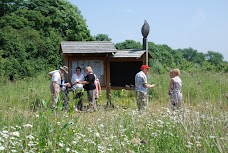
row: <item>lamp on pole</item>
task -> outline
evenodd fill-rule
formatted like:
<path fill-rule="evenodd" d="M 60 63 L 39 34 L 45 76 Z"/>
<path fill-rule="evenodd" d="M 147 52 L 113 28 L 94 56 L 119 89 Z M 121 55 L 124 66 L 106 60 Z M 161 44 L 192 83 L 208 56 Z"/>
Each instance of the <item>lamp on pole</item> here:
<path fill-rule="evenodd" d="M 141 32 L 143 36 L 143 49 L 146 50 L 146 65 L 148 65 L 148 42 L 147 37 L 149 33 L 150 29 L 150 27 L 146 20 L 144 20 L 144 23 L 141 29 Z"/>

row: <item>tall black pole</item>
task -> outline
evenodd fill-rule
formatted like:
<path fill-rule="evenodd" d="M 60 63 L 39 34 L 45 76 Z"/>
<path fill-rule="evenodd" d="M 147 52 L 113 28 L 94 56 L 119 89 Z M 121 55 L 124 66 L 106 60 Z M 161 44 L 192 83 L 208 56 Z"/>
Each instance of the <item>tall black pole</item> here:
<path fill-rule="evenodd" d="M 146 20 L 144 20 L 144 23 L 141 29 L 141 32 L 143 36 L 143 49 L 146 50 L 146 65 L 148 65 L 148 41 L 147 37 L 149 33 L 150 29 L 150 27 Z"/>

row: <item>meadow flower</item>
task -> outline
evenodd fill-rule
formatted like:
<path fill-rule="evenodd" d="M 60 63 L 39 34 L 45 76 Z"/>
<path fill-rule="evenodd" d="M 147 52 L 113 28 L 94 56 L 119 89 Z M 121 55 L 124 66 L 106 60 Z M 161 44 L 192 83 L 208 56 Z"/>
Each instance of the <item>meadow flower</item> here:
<path fill-rule="evenodd" d="M 29 128 L 31 127 L 32 129 L 33 125 L 29 124 L 26 124 L 22 127 Z"/>
<path fill-rule="evenodd" d="M 0 138 L 0 142 L 4 142 L 4 140 L 1 136 Z"/>
<path fill-rule="evenodd" d="M 16 130 L 16 128 L 12 126 L 10 128 L 14 130 Z"/>
<path fill-rule="evenodd" d="M 99 125 L 100 128 L 103 128 L 106 127 L 102 124 Z"/>
<path fill-rule="evenodd" d="M 102 146 L 100 145 L 96 146 L 98 147 L 98 151 L 101 152 L 106 152 L 104 150 L 106 149 Z"/>
<path fill-rule="evenodd" d="M 66 152 L 69 152 L 70 150 L 70 148 L 66 148 Z"/>
<path fill-rule="evenodd" d="M 15 127 L 19 129 L 21 129 L 21 127 L 17 125 Z"/>
<path fill-rule="evenodd" d="M 72 144 L 77 144 L 77 141 L 72 141 Z"/>
<path fill-rule="evenodd" d="M 35 138 L 31 135 L 27 135 L 29 136 L 27 136 L 25 137 L 31 140 Z"/>
<path fill-rule="evenodd" d="M 20 133 L 16 131 L 11 133 L 13 134 L 11 135 L 19 137 L 20 135 Z"/>
<path fill-rule="evenodd" d="M 155 133 L 151 133 L 151 134 L 153 137 L 157 137 L 158 135 L 158 134 L 154 132 Z"/>
<path fill-rule="evenodd" d="M 95 136 L 99 138 L 100 138 L 100 134 L 99 133 L 95 133 Z"/>
<path fill-rule="evenodd" d="M 216 136 L 211 135 L 208 137 L 212 139 L 216 138 Z"/>
<path fill-rule="evenodd" d="M 59 146 L 62 147 L 64 147 L 64 143 L 60 142 L 59 141 Z"/>
<path fill-rule="evenodd" d="M 30 146 L 30 147 L 35 145 L 36 144 L 32 142 L 34 141 L 29 141 L 28 146 Z"/>
<path fill-rule="evenodd" d="M 5 147 L 4 146 L 0 146 L 0 151 L 6 150 L 5 149 Z"/>

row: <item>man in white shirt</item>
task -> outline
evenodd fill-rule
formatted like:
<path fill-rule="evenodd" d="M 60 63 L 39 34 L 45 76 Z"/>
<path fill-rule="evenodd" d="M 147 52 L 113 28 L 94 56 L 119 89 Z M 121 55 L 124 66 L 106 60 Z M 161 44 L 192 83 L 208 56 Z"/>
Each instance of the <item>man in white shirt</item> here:
<path fill-rule="evenodd" d="M 59 70 L 52 71 L 47 74 L 52 77 L 51 80 L 50 87 L 52 98 L 51 108 L 54 109 L 56 108 L 56 103 L 57 105 L 60 89 L 60 85 L 63 85 L 61 81 L 64 75 L 64 73 L 67 73 L 68 75 L 68 68 L 67 66 L 63 66 L 62 68 L 61 66 Z M 64 86 L 70 86 L 70 84 L 69 83 L 65 83 Z"/>
<path fill-rule="evenodd" d="M 82 81 L 86 80 L 85 79 L 84 76 L 81 72 L 81 68 L 79 67 L 76 68 L 76 73 L 73 74 L 71 81 L 73 87 L 72 88 L 73 92 L 74 90 L 75 95 L 75 99 L 76 101 L 75 106 L 75 110 L 78 111 L 83 111 L 83 103 L 82 98 L 84 89 L 83 88 L 83 84 L 76 83 Z"/>

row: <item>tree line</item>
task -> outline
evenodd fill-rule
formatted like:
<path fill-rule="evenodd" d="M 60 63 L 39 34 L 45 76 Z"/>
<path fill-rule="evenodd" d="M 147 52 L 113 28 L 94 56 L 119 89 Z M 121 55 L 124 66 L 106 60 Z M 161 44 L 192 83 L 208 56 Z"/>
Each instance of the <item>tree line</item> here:
<path fill-rule="evenodd" d="M 33 76 L 39 72 L 48 69 L 57 67 L 62 64 L 62 60 L 59 51 L 60 45 L 60 41 L 64 40 L 67 41 L 111 41 L 107 34 L 99 34 L 96 36 L 91 36 L 90 31 L 87 27 L 86 22 L 77 6 L 73 5 L 66 0 L 2 0 L 0 3 L 0 29 L 1 27 L 0 36 L 0 76 L 11 80 L 31 76 Z M 178 67 L 185 70 L 192 69 L 203 70 L 208 71 L 208 70 L 228 72 L 227 62 L 223 61 L 223 55 L 209 50 L 207 54 L 199 53 L 198 51 L 191 48 L 174 50 L 166 45 L 159 45 L 149 42 L 149 50 L 153 57 L 150 61 L 157 72 L 161 73 L 165 72 L 168 67 Z M 117 49 L 141 49 L 142 47 L 141 43 L 130 40 L 115 44 Z"/>
<path fill-rule="evenodd" d="M 173 68 L 177 67 L 182 70 L 195 71 L 206 71 L 223 72 L 227 73 L 228 71 L 228 62 L 223 60 L 225 59 L 224 58 L 222 54 L 218 52 L 213 51 L 209 51 L 206 53 L 199 52 L 196 50 L 192 48 L 177 49 L 175 50 L 165 44 L 159 45 L 161 44 L 156 44 L 152 42 L 148 42 L 148 51 L 152 54 L 152 58 L 149 62 L 149 63 L 155 71 L 155 72 L 160 73 L 166 73 L 168 69 L 169 70 Z M 117 49 L 121 50 L 122 49 L 142 49 L 142 46 L 140 42 L 137 42 L 133 40 L 127 40 L 124 42 L 118 43 L 115 45 Z"/>

